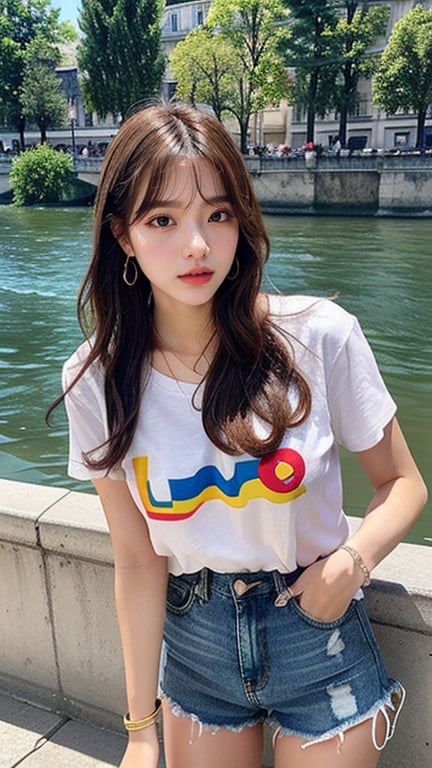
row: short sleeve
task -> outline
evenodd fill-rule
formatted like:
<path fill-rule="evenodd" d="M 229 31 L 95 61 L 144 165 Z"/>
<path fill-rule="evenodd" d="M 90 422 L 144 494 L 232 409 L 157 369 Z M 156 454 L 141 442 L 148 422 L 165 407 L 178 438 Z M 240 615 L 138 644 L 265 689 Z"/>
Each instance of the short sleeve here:
<path fill-rule="evenodd" d="M 108 438 L 109 434 L 107 422 L 103 384 L 103 376 L 91 366 L 65 396 L 65 404 L 69 425 L 69 452 L 68 473 L 71 477 L 81 480 L 88 480 L 94 478 L 109 476 L 120 480 L 124 474 L 120 471 L 112 471 L 108 473 L 104 470 L 97 471 L 88 468 L 84 458 L 84 454 L 91 453 L 95 458 L 103 452 L 100 448 Z M 76 355 L 67 361 L 63 369 L 63 390 L 67 389 L 79 371 Z"/>
<path fill-rule="evenodd" d="M 378 443 L 383 437 L 384 429 L 396 412 L 396 405 L 387 389 L 371 349 L 356 318 L 353 318 L 352 328 L 332 365 L 328 381 L 328 399 L 333 431 L 338 442 L 349 450 L 357 452 L 369 449 Z"/>

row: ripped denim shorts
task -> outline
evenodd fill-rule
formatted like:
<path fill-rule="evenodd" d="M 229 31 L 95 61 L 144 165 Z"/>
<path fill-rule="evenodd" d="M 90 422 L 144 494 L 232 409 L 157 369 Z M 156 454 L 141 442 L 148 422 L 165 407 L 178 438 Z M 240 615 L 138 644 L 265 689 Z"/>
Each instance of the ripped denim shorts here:
<path fill-rule="evenodd" d="M 169 577 L 163 656 L 161 668 L 161 694 L 168 699 L 174 714 L 188 717 L 211 730 L 226 728 L 237 731 L 265 720 L 283 735 L 294 735 L 306 740 L 304 747 L 337 735 L 342 738 L 345 730 L 368 719 L 372 719 L 372 734 L 376 748 L 380 749 L 391 736 L 404 694 L 402 686 L 387 676 L 372 630 L 361 600 L 353 600 L 343 616 L 329 623 L 319 621 L 305 613 L 294 598 L 283 600 L 284 591 L 301 573 L 300 569 L 290 575 L 276 572 L 217 573 L 204 568 L 201 572 Z M 380 711 L 387 722 L 387 732 L 383 745 L 375 742 L 375 722 Z"/>

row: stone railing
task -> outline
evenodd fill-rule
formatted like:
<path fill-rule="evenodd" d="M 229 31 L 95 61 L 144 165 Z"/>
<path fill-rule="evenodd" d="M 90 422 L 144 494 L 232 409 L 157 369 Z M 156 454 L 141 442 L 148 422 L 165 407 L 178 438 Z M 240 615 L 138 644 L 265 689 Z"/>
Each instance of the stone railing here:
<path fill-rule="evenodd" d="M 110 542 L 103 514 L 96 496 L 62 489 L 0 480 L 0 683 L 3 687 L 69 716 L 89 719 L 98 724 L 117 729 L 121 727 L 120 715 L 126 710 L 121 655 L 113 598 L 113 572 Z M 432 719 L 432 549 L 402 543 L 375 571 L 373 584 L 367 591 L 366 602 L 390 674 L 402 681 L 407 690 L 407 701 L 394 738 L 384 752 L 380 768 L 424 768 L 431 764 L 432 750 L 431 725 Z M 263 765 L 271 766 L 270 744 L 267 740 Z M 351 518 L 353 527 L 359 522 Z"/>

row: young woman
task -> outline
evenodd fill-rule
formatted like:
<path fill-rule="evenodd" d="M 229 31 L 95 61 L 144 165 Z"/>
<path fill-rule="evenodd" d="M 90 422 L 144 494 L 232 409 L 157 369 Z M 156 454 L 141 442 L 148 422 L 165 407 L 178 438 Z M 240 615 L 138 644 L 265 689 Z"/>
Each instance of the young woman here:
<path fill-rule="evenodd" d="M 156 722 L 160 695 L 163 700 L 164 738 L 167 768 L 260 768 L 264 722 L 274 726 L 275 768 L 373 768 L 392 729 L 403 698 L 402 686 L 387 676 L 362 605 L 362 592 L 375 565 L 395 547 L 418 516 L 425 501 L 425 488 L 396 421 L 395 408 L 356 319 L 330 300 L 260 294 L 260 286 L 269 243 L 246 167 L 230 136 L 212 116 L 188 107 L 150 105 L 127 119 L 109 148 L 101 176 L 96 205 L 94 254 L 78 301 L 86 340 L 64 366 L 65 400 L 70 423 L 70 475 L 94 481 L 109 523 L 115 562 L 115 593 L 123 649 L 129 710 L 124 721 L 130 737 L 121 768 L 156 768 L 158 761 Z M 338 443 L 355 452 L 375 491 L 360 528 L 350 537 L 342 507 Z"/>

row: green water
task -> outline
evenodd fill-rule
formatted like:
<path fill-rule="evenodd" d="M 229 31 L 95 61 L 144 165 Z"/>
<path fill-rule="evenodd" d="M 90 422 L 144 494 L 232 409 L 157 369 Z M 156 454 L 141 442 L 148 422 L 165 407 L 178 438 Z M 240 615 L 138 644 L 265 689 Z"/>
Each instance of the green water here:
<path fill-rule="evenodd" d="M 265 288 L 275 287 L 283 292 L 328 296 L 339 291 L 340 303 L 358 316 L 374 350 L 386 381 L 399 406 L 399 417 L 417 461 L 427 481 L 431 479 L 432 437 L 432 347 L 430 314 L 432 303 L 432 220 L 389 220 L 353 218 L 293 217 L 266 217 L 272 243 L 272 254 L 268 267 Z M 45 408 L 60 391 L 61 364 L 81 341 L 75 314 L 75 297 L 90 255 L 92 211 L 87 209 L 15 209 L 0 206 L 0 260 L 1 268 L 0 309 L 0 364 L 2 375 L 0 394 L 0 477 L 89 491 L 90 486 L 70 479 L 66 476 L 67 434 L 65 418 L 59 408 L 53 429 L 48 430 L 44 423 Z M 347 512 L 361 515 L 369 499 L 369 490 L 353 457 L 343 454 Z M 432 543 L 431 504 L 406 540 L 426 544 Z"/>

